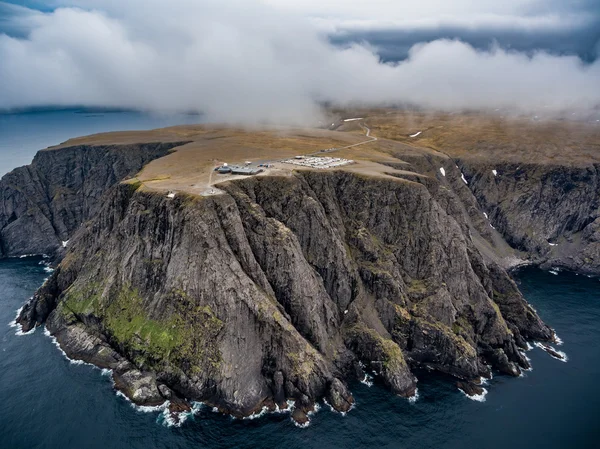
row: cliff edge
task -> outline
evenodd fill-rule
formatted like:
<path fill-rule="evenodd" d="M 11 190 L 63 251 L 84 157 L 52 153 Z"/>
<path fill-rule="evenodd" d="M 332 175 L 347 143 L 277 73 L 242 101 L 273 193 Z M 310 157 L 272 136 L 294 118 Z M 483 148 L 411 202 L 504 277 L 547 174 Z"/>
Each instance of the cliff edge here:
<path fill-rule="evenodd" d="M 408 398 L 416 394 L 415 368 L 428 368 L 463 379 L 467 389 L 494 370 L 515 377 L 530 366 L 523 352 L 529 341 L 555 341 L 555 334 L 526 302 L 506 270 L 517 262 L 544 254 L 503 236 L 517 232 L 500 224 L 501 208 L 493 209 L 482 176 L 491 168 L 475 166 L 437 151 L 384 140 L 363 142 L 376 147 L 355 152 L 357 134 L 346 138 L 349 148 L 337 150 L 342 157 L 354 154 L 357 164 L 334 170 L 276 168 L 255 177 L 232 177 L 210 184 L 212 168 L 224 138 L 219 129 L 192 143 L 138 144 L 128 148 L 145 153 L 119 172 L 126 182 L 104 182 L 94 195 L 85 194 L 67 208 L 89 204 L 63 235 L 58 230 L 59 203 L 50 200 L 41 214 L 51 224 L 50 239 L 38 248 L 57 248 L 59 239 L 70 238 L 56 271 L 19 314 L 18 321 L 26 331 L 44 323 L 68 355 L 112 370 L 116 387 L 138 404 L 153 405 L 169 400 L 174 410 L 185 410 L 187 401 L 202 401 L 234 416 L 247 416 L 263 409 L 285 409 L 293 402 L 295 420 L 305 423 L 316 402 L 324 397 L 336 411 L 349 411 L 354 401 L 346 381 L 374 372 L 392 392 Z M 559 227 L 562 233 L 591 224 L 589 219 L 577 218 L 572 227 Z M 66 171 L 47 186 L 71 185 Z M 107 151 L 103 146 L 92 145 L 93 152 Z M 586 205 L 577 217 L 592 213 Z M 14 243 L 7 255 L 19 252 Z M 143 172 L 133 176 L 150 159 Z M 25 179 L 25 186 L 38 183 Z"/>

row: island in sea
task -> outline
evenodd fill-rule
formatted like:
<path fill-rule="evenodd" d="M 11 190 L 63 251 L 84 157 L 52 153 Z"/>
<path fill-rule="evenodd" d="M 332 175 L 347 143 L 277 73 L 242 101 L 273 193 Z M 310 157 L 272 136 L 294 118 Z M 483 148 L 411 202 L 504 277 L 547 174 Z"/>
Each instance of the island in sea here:
<path fill-rule="evenodd" d="M 297 423 L 306 425 L 317 402 L 324 400 L 336 411 L 347 413 L 355 403 L 347 381 L 375 376 L 393 393 L 410 399 L 417 394 L 416 369 L 424 368 L 452 375 L 465 393 L 477 397 L 485 393 L 482 384 L 493 372 L 515 377 L 531 367 L 524 351 L 535 343 L 559 360 L 565 356 L 553 346 L 560 339 L 523 298 L 509 272 L 523 263 L 600 274 L 600 241 L 598 156 L 596 152 L 600 131 L 592 123 L 541 121 L 476 114 L 427 114 L 394 110 L 335 111 L 328 129 L 241 129 L 209 125 L 174 127 L 151 131 L 107 133 L 75 139 L 39 152 L 30 165 L 13 170 L 0 180 L 0 258 L 45 253 L 53 259 L 57 269 L 16 317 L 23 333 L 43 324 L 68 356 L 112 371 L 115 387 L 137 405 L 167 404 L 174 420 L 198 401 L 234 416 L 248 416 L 263 411 L 289 410 Z"/>

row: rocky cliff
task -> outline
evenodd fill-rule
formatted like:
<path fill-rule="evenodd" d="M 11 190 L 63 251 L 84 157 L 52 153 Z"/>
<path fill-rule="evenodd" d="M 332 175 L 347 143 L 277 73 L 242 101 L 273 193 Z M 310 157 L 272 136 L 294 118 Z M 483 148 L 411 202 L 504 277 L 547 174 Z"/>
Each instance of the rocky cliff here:
<path fill-rule="evenodd" d="M 469 181 L 469 187 L 481 208 L 488 215 L 491 222 L 509 244 L 534 263 L 549 266 L 558 266 L 581 272 L 599 274 L 600 267 L 600 177 L 598 164 L 566 164 L 498 162 L 491 163 L 480 159 L 462 159 L 457 162 Z"/>
<path fill-rule="evenodd" d="M 78 146 L 39 151 L 30 165 L 18 168 L 7 174 L 0 181 L 0 258 L 30 254 L 53 254 L 62 248 L 62 242 L 68 241 L 83 221 L 95 214 L 103 194 L 112 186 L 126 178 L 135 175 L 149 161 L 167 154 L 169 150 L 182 143 L 152 143 L 133 145 Z"/>
<path fill-rule="evenodd" d="M 376 372 L 391 391 L 403 396 L 413 396 L 417 384 L 412 369 L 425 366 L 469 381 L 490 375 L 490 368 L 514 376 L 530 366 L 521 352 L 528 340 L 552 341 L 553 333 L 527 304 L 504 269 L 480 249 L 493 240 L 476 202 L 450 158 L 417 158 L 410 163 L 430 175 L 370 176 L 345 172 L 297 172 L 289 176 L 264 176 L 220 184 L 224 194 L 205 197 L 179 194 L 173 199 L 131 183 L 117 185 L 103 202 L 96 215 L 77 231 L 59 268 L 24 309 L 18 320 L 26 330 L 45 321 L 68 355 L 113 369 L 117 387 L 139 404 L 150 404 L 176 397 L 204 401 L 234 415 L 245 416 L 264 407 L 286 407 L 286 400 L 295 400 L 297 420 L 303 421 L 317 399 L 325 397 L 336 410 L 347 411 L 354 401 L 344 382 L 351 376 L 364 376 L 363 368 Z M 432 175 L 440 163 L 447 167 L 447 176 Z"/>

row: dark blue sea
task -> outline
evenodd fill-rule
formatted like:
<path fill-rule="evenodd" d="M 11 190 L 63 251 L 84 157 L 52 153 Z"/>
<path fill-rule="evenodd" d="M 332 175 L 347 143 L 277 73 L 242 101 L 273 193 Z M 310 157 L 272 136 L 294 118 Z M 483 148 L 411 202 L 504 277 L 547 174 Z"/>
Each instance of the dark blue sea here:
<path fill-rule="evenodd" d="M 562 272 L 556 275 L 533 268 L 522 269 L 516 276 L 526 297 L 565 342 L 559 348 L 569 356 L 566 363 L 554 359 L 538 348 L 527 352 L 534 369 L 520 379 L 496 375 L 489 384 L 485 402 L 471 401 L 457 389 L 452 379 L 428 373 L 419 374 L 419 399 L 414 403 L 394 396 L 376 384 L 371 387 L 358 383 L 351 386 L 358 405 L 344 417 L 322 406 L 307 429 L 296 428 L 287 414 L 265 416 L 252 420 L 234 420 L 204 408 L 178 428 L 164 426 L 159 412 L 141 412 L 113 392 L 110 380 L 98 368 L 70 363 L 40 328 L 30 335 L 17 336 L 15 328 L 9 326 L 19 308 L 48 275 L 39 258 L 0 260 L 0 447 L 4 449 L 159 448 L 408 448 L 475 448 L 522 449 L 598 448 L 600 439 L 600 280 Z"/>
<path fill-rule="evenodd" d="M 168 427 L 162 421 L 160 411 L 146 412 L 135 409 L 123 398 L 115 395 L 109 378 L 98 369 L 69 362 L 40 327 L 31 335 L 16 335 L 18 329 L 10 326 L 18 310 L 49 275 L 42 258 L 0 260 L 0 449 L 223 448 L 410 448 L 537 449 L 582 448 L 598 449 L 600 445 L 600 280 L 565 272 L 554 274 L 534 268 L 525 268 L 515 274 L 521 290 L 546 322 L 556 329 L 564 344 L 558 348 L 569 356 L 566 363 L 554 359 L 537 347 L 527 353 L 533 364 L 533 370 L 520 379 L 497 375 L 488 384 L 485 402 L 473 401 L 460 392 L 451 378 L 425 372 L 419 373 L 419 397 L 415 403 L 393 396 L 376 383 L 371 387 L 358 383 L 350 385 L 358 404 L 348 415 L 342 416 L 323 406 L 306 429 L 297 428 L 286 414 L 265 416 L 252 420 L 235 420 L 203 408 L 180 427 Z M 181 118 L 161 119 L 130 113 L 132 121 L 122 120 L 126 115 L 75 119 L 82 127 L 70 122 L 72 112 L 62 111 L 55 116 L 54 127 L 44 123 L 46 118 L 34 115 L 23 120 L 0 116 L 0 132 L 8 130 L 19 145 L 18 132 L 6 123 L 16 119 L 19 129 L 29 132 L 20 149 L 8 144 L 0 133 L 0 162 L 7 165 L 4 155 L 7 148 L 13 148 L 11 167 L 29 161 L 35 150 L 77 135 L 114 129 L 141 128 L 180 123 Z M 38 125 L 48 133 L 50 142 L 37 136 Z"/>
<path fill-rule="evenodd" d="M 146 114 L 129 111 L 115 111 L 80 109 L 65 109 L 61 110 L 39 110 L 17 113 L 0 113 L 0 176 L 19 166 L 29 164 L 37 151 L 46 147 L 59 144 L 71 138 L 109 131 L 144 130 L 183 124 L 194 124 L 202 121 L 202 116 L 181 114 L 171 115 L 164 115 Z"/>

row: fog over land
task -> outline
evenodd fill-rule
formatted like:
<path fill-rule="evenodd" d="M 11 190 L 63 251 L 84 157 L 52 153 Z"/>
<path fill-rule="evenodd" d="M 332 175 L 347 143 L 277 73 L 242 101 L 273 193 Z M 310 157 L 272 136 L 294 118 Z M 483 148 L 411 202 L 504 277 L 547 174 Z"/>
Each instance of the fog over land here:
<path fill-rule="evenodd" d="M 0 109 L 55 105 L 76 105 L 118 107 L 165 112 L 178 111 L 203 111 L 210 119 L 229 122 L 305 124 L 317 119 L 323 101 L 343 106 L 405 104 L 451 111 L 466 109 L 506 109 L 543 114 L 575 110 L 591 110 L 600 105 L 599 12 L 593 2 L 582 1 L 572 8 L 553 1 L 512 0 L 507 2 L 471 1 L 446 2 L 427 0 L 418 3 L 378 0 L 364 4 L 334 0 L 329 2 L 282 0 L 178 0 L 74 1 L 30 2 L 32 9 L 0 2 Z M 399 47 L 397 57 L 390 57 L 390 45 Z"/>

